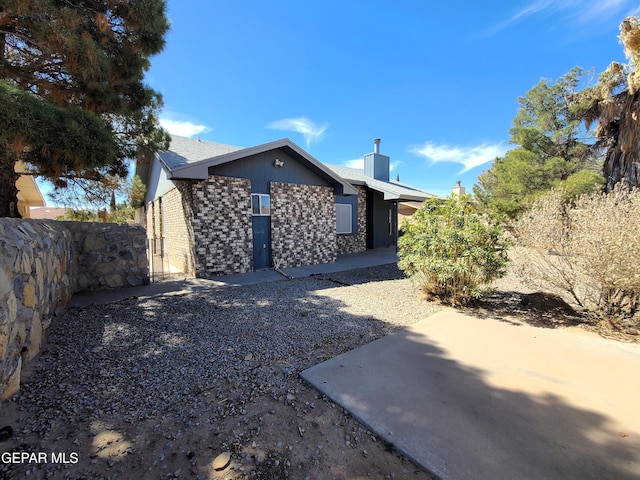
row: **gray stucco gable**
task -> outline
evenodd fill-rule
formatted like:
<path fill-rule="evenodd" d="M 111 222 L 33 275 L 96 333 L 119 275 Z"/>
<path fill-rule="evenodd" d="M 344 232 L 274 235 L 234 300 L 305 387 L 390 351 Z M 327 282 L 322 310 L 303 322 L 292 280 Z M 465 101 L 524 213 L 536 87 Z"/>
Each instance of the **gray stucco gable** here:
<path fill-rule="evenodd" d="M 173 180 L 183 179 L 196 180 L 202 180 L 208 177 L 210 168 L 269 151 L 279 149 L 284 151 L 289 155 L 295 158 L 316 174 L 325 179 L 336 188 L 339 193 L 347 195 L 357 195 L 357 191 L 351 184 L 325 165 L 317 160 L 293 142 L 287 138 L 247 148 L 236 147 L 228 145 L 175 136 L 171 143 L 170 150 L 158 152 L 156 155 L 167 169 L 169 178 Z"/>

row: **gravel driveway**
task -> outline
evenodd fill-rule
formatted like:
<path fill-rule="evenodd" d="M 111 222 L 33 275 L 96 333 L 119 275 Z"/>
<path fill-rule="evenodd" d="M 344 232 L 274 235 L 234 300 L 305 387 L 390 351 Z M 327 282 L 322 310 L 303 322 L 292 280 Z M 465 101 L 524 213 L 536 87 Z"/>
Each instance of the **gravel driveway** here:
<path fill-rule="evenodd" d="M 1 407 L 2 425 L 9 424 L 15 429 L 12 438 L 0 444 L 0 452 L 44 452 L 43 462 L 0 463 L 0 478 L 225 478 L 316 478 L 431 478 L 391 449 L 342 410 L 300 379 L 299 371 L 421 320 L 440 307 L 426 301 L 393 265 L 248 286 L 202 289 L 70 310 L 51 324 L 42 353 L 26 373 L 21 392 Z M 231 463 L 216 471 L 215 458 L 226 452 L 231 454 Z"/>

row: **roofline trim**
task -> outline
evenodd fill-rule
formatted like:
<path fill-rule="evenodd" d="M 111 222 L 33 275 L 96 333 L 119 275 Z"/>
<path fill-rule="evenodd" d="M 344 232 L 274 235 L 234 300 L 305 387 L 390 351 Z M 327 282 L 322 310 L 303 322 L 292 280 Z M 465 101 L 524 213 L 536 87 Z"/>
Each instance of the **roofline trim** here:
<path fill-rule="evenodd" d="M 178 166 L 172 170 L 161 159 L 160 155 L 156 154 L 169 173 L 169 178 L 174 180 L 181 179 L 203 180 L 209 177 L 208 171 L 210 167 L 216 166 L 250 156 L 285 147 L 289 148 L 299 155 L 316 168 L 342 186 L 343 194 L 352 195 L 357 195 L 357 190 L 348 182 L 316 159 L 288 138 L 278 140 L 259 145 L 238 150 L 199 161 L 195 163 Z"/>

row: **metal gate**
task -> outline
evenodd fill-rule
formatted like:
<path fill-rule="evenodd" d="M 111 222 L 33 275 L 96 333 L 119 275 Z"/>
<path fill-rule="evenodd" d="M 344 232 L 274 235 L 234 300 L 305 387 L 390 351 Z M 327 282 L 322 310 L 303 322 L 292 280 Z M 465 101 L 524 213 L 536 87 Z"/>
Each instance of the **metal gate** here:
<path fill-rule="evenodd" d="M 153 282 L 165 279 L 168 275 L 168 268 L 165 267 L 166 262 L 164 244 L 164 237 L 159 238 L 148 238 L 148 252 L 150 276 L 150 280 Z"/>

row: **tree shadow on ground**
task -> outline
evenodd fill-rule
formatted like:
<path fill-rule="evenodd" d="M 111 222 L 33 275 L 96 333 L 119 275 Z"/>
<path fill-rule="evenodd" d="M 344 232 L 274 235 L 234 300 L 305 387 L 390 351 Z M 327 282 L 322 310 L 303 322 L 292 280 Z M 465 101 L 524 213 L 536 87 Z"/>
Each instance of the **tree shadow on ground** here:
<path fill-rule="evenodd" d="M 540 292 L 526 293 L 515 291 L 496 290 L 473 302 L 461 310 L 470 315 L 480 318 L 491 318 L 514 324 L 526 324 L 537 327 L 546 328 L 559 328 L 590 324 L 591 320 L 584 314 L 577 312 L 560 297 L 549 293 Z"/>
<path fill-rule="evenodd" d="M 4 451 L 78 452 L 79 462 L 67 464 L 14 464 L 0 472 L 8 478 L 44 478 L 50 475 L 63 475 L 67 478 L 165 478 L 192 475 L 213 478 L 207 469 L 220 451 L 230 451 L 235 459 L 249 467 L 243 453 L 264 446 L 267 464 L 257 463 L 256 472 L 271 466 L 280 472 L 285 466 L 292 478 L 363 478 L 372 471 L 375 479 L 385 475 L 382 457 L 355 455 L 365 462 L 366 470 L 356 470 L 347 460 L 339 473 L 323 470 L 322 453 L 315 454 L 316 444 L 307 445 L 302 426 L 309 432 L 323 406 L 310 395 L 306 401 L 317 406 L 296 405 L 306 388 L 297 375 L 306 368 L 400 330 L 400 326 L 381 321 L 373 310 L 368 316 L 348 313 L 343 302 L 319 294 L 318 290 L 336 288 L 334 273 L 327 278 L 310 278 L 241 287 L 195 288 L 190 291 L 145 298 L 132 298 L 112 304 L 70 310 L 51 324 L 45 346 L 16 398 L 2 408 L 13 415 L 14 436 L 2 445 Z M 530 440 L 548 444 L 551 451 L 579 445 L 591 453 L 596 443 L 589 435 L 607 421 L 606 417 L 570 406 L 560 398 L 542 399 L 495 388 L 485 382 L 479 372 L 451 361 L 441 347 L 427 345 L 418 359 L 449 373 L 438 377 L 437 389 L 446 383 L 452 390 L 447 401 L 456 402 L 456 395 L 469 395 L 485 401 L 460 418 L 481 419 L 486 431 L 477 441 L 490 441 L 492 421 L 514 403 L 529 411 L 514 424 L 524 449 Z M 540 419 L 561 417 L 572 413 L 585 421 L 571 430 L 571 445 L 556 445 L 552 432 L 540 428 Z M 620 468 L 608 466 L 612 478 L 631 478 L 624 469 L 632 455 L 606 442 L 597 445 L 610 462 L 619 462 Z M 348 280 L 359 284 L 399 276 L 397 268 L 378 269 L 363 269 Z M 582 475 L 601 457 L 584 455 L 579 448 L 574 467 Z M 280 422 L 284 440 L 263 445 L 268 424 Z M 428 425 L 422 425 L 421 435 L 430 442 L 446 441 L 455 450 L 455 439 L 438 438 Z M 295 407 L 297 425 L 277 419 Z M 329 426 L 325 436 L 344 445 L 344 435 L 336 438 L 334 426 Z M 397 407 L 394 414 L 401 418 L 410 408 Z M 238 469 L 231 478 L 243 478 L 244 473 Z M 398 392 L 406 392 L 407 385 L 398 385 Z M 416 404 L 425 399 L 407 398 Z"/>
<path fill-rule="evenodd" d="M 398 330 L 400 326 L 384 322 L 374 316 L 353 315 L 344 310 L 344 303 L 315 292 L 336 287 L 335 282 L 318 277 L 236 287 L 207 288 L 204 283 L 190 289 L 152 297 L 130 298 L 115 303 L 72 309 L 51 325 L 41 354 L 33 364 L 33 374 L 25 377 L 21 392 L 2 410 L 11 416 L 15 435 L 1 446 L 6 451 L 79 453 L 79 462 L 72 464 L 16 464 L 0 467 L 0 478 L 42 478 L 63 473 L 69 478 L 96 478 L 115 475 L 119 478 L 163 478 L 178 470 L 176 477 L 190 472 L 210 479 L 208 466 L 220 451 L 230 451 L 239 462 L 245 451 L 252 451 L 252 441 L 261 442 L 265 434 L 265 423 L 285 406 L 293 408 L 305 384 L 297 375 L 305 368 Z M 293 442 L 269 445 L 266 454 L 275 469 L 295 470 L 307 453 L 289 449 Z M 301 439 L 295 425 L 281 425 L 286 438 Z M 332 478 L 329 472 L 306 472 L 319 479 Z M 256 461 L 254 472 L 268 471 L 267 465 Z M 376 281 L 387 277 L 387 273 L 377 273 Z M 374 466 L 382 460 L 373 458 L 367 462 Z M 240 470 L 232 478 L 246 478 Z M 384 471 L 380 464 L 371 471 Z M 361 273 L 362 282 L 371 274 Z"/>
<path fill-rule="evenodd" d="M 373 282 L 391 280 L 399 280 L 407 278 L 403 271 L 398 268 L 397 264 L 393 263 L 369 268 L 365 268 L 347 271 L 323 274 L 317 274 L 311 276 L 319 279 L 326 280 L 338 285 L 348 286 Z"/>
<path fill-rule="evenodd" d="M 312 383 L 347 408 L 360 420 L 439 477 L 463 480 L 482 478 L 503 479 L 524 478 L 554 480 L 613 478 L 631 480 L 640 477 L 640 454 L 637 448 L 640 431 L 618 432 L 613 426 L 612 419 L 600 412 L 578 407 L 553 389 L 537 391 L 525 383 L 532 372 L 522 372 L 520 380 L 516 374 L 511 388 L 497 386 L 482 365 L 474 366 L 451 357 L 449 346 L 429 337 L 409 330 L 403 330 L 393 335 L 393 343 L 388 337 L 314 367 L 302 374 Z M 363 371 L 375 372 L 376 377 L 385 380 L 378 383 L 363 379 Z M 487 343 L 486 349 L 499 349 L 499 338 Z M 607 392 L 585 393 L 606 397 Z M 633 417 L 629 417 L 628 426 L 633 429 Z M 633 398 L 632 386 L 627 393 Z M 385 353 L 386 357 L 377 355 L 377 351 Z M 407 377 L 414 381 L 408 385 Z M 408 369 L 414 372 L 406 376 Z M 403 362 L 396 361 L 401 355 Z"/>

